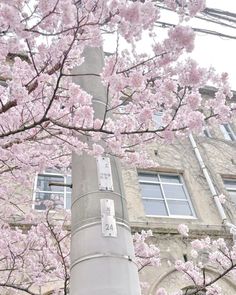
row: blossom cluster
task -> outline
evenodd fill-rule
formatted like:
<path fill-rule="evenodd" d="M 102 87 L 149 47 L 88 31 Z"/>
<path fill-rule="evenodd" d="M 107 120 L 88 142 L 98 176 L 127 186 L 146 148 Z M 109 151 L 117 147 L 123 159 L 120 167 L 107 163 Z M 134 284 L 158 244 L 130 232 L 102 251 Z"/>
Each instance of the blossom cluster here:
<path fill-rule="evenodd" d="M 185 59 L 184 54 L 193 51 L 195 35 L 193 30 L 185 24 L 186 17 L 192 17 L 205 8 L 205 0 L 166 0 L 162 3 L 180 15 L 178 26 L 169 29 L 165 39 L 160 41 L 154 25 L 161 15 L 161 11 L 153 1 L 99 0 L 83 0 L 79 1 L 63 0 L 2 0 L 0 7 L 0 169 L 1 182 L 0 191 L 1 218 L 0 231 L 2 237 L 0 259 L 3 269 L 0 278 L 0 286 L 10 288 L 11 283 L 26 289 L 33 283 L 42 286 L 49 278 L 68 280 L 68 243 L 67 234 L 59 227 L 47 221 L 47 215 L 38 224 L 30 228 L 27 235 L 19 229 L 13 229 L 6 225 L 8 219 L 15 221 L 31 219 L 25 216 L 24 208 L 31 205 L 30 193 L 33 175 L 49 167 L 69 167 L 71 152 L 81 153 L 86 152 L 93 156 L 98 156 L 106 153 L 115 155 L 130 165 L 146 167 L 155 165 L 144 151 L 146 143 L 157 142 L 170 142 L 177 136 L 185 136 L 192 132 L 201 132 L 207 119 L 210 123 L 225 122 L 231 119 L 235 105 L 231 102 L 232 94 L 226 73 L 217 74 L 211 69 L 204 69 L 191 59 Z M 103 44 L 104 34 L 116 32 L 117 40 L 124 39 L 132 50 L 120 50 L 118 43 L 116 52 L 107 56 L 98 72 L 83 71 L 86 52 L 90 50 L 99 51 Z M 159 249 L 145 241 L 152 235 L 144 232 L 134 236 L 137 258 L 137 265 L 141 268 L 149 265 L 158 266 L 160 262 Z M 206 241 L 193 242 L 193 255 L 198 258 L 200 248 L 204 249 L 211 245 L 215 250 L 209 255 L 210 263 L 218 263 L 222 267 L 229 267 L 230 262 L 223 257 L 230 255 L 234 259 L 235 249 L 229 251 L 222 241 L 210 242 Z M 82 81 L 89 76 L 89 86 L 99 83 L 103 87 L 102 114 L 98 114 L 96 102 L 101 97 L 93 97 L 93 89 L 87 89 Z M 178 262 L 176 265 L 180 272 L 188 272 L 202 285 L 201 267 Z M 136 50 L 137 41 L 141 40 L 144 32 L 148 32 L 150 36 L 156 36 L 151 41 L 152 53 Z M 218 89 L 213 98 L 203 98 L 200 89 L 210 83 Z M 162 113 L 161 124 L 156 122 L 156 115 Z M 181 225 L 180 232 L 187 236 L 187 229 Z M 213 294 L 212 287 L 207 286 L 209 294 Z M 18 279 L 22 274 L 21 285 Z"/>
<path fill-rule="evenodd" d="M 136 263 L 138 267 L 139 270 L 147 266 L 160 266 L 160 252 L 159 248 L 154 245 L 155 244 L 148 243 L 148 238 L 152 237 L 152 231 L 150 230 L 148 231 L 143 231 L 139 234 L 140 233 L 135 233 L 134 238 L 133 236 L 136 259 Z"/>
<path fill-rule="evenodd" d="M 182 135 L 194 131 L 200 132 L 207 117 L 215 118 L 222 122 L 230 119 L 232 106 L 227 102 L 232 96 L 226 74 L 218 75 L 213 71 L 199 67 L 195 61 L 181 57 L 194 49 L 194 31 L 180 20 L 177 26 L 169 29 L 167 37 L 160 41 L 156 38 L 151 41 L 153 50 L 152 54 L 135 51 L 136 41 L 141 39 L 144 31 L 155 33 L 155 23 L 160 17 L 162 11 L 151 1 L 82 0 L 80 4 L 69 0 L 50 1 L 38 0 L 29 4 L 26 0 L 2 1 L 0 11 L 0 35 L 1 41 L 0 52 L 1 60 L 0 75 L 4 81 L 0 86 L 0 95 L 1 103 L 0 116 L 1 132 L 0 130 L 2 171 L 18 168 L 26 173 L 34 167 L 35 171 L 43 170 L 46 166 L 68 166 L 68 156 L 72 150 L 80 154 L 84 151 L 97 155 L 107 152 L 118 156 L 126 162 L 144 166 L 150 165 L 148 158 L 142 154 L 142 144 L 158 140 L 172 141 L 176 134 Z M 87 47 L 100 48 L 103 43 L 102 31 L 115 32 L 130 44 L 133 50 L 118 50 L 106 58 L 104 66 L 97 75 L 101 78 L 105 91 L 109 96 L 102 117 L 97 115 L 93 105 L 92 95 L 76 83 L 82 74 L 77 70 L 85 61 L 83 54 Z M 178 12 L 182 9 L 191 16 L 204 9 L 204 0 L 189 1 L 181 1 L 181 7 L 174 1 L 164 1 L 165 5 Z M 212 83 L 219 89 L 213 99 L 202 99 L 199 89 L 208 83 Z M 163 112 L 162 126 L 156 126 L 154 118 L 157 112 Z M 82 138 L 90 135 L 92 144 L 88 145 Z"/>

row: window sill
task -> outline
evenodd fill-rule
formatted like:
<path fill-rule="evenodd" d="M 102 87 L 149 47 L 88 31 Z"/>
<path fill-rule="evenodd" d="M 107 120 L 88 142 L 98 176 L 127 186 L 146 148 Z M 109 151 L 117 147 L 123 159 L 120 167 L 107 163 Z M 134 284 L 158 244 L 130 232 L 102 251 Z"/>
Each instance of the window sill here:
<path fill-rule="evenodd" d="M 145 215 L 145 217 L 151 218 L 155 218 L 170 219 L 184 219 L 197 220 L 198 218 L 194 216 L 183 216 L 179 215 L 173 216 L 167 216 L 151 215 Z"/>

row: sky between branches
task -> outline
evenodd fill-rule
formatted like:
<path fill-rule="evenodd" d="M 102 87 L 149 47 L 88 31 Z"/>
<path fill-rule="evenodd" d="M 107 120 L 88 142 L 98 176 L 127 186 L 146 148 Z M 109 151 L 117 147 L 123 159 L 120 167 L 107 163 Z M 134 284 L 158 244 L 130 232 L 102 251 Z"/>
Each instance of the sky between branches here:
<path fill-rule="evenodd" d="M 197 61 L 201 66 L 208 67 L 214 67 L 217 72 L 225 72 L 229 73 L 231 86 L 233 90 L 236 90 L 236 40 L 233 40 L 216 36 L 200 33 L 196 33 L 195 48 L 193 52 L 189 55 Z M 236 1 L 232 0 L 206 0 L 206 6 L 210 8 L 215 8 L 236 13 Z M 190 25 L 201 28 L 206 28 L 210 30 L 214 30 L 231 35 L 236 36 L 236 29 L 228 29 L 223 27 L 219 25 L 209 23 L 209 22 L 202 21 L 196 20 L 191 20 Z M 116 44 L 114 37 L 110 36 L 106 36 L 104 50 L 114 52 Z M 177 23 L 178 19 L 177 16 L 172 13 L 166 11 L 162 11 L 163 16 L 160 20 L 172 23 Z M 143 42 L 140 42 L 139 50 L 144 50 L 151 51 L 147 44 L 148 36 L 144 34 Z M 165 37 L 167 30 L 165 29 L 157 28 L 159 36 Z M 120 48 L 127 46 L 122 40 Z"/>

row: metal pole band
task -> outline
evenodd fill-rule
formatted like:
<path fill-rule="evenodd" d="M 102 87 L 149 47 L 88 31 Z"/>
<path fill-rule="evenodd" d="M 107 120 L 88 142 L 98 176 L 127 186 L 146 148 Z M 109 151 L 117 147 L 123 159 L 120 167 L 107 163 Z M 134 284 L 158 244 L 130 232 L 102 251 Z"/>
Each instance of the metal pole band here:
<path fill-rule="evenodd" d="M 82 258 L 75 260 L 73 264 L 71 264 L 71 269 L 76 265 L 82 262 L 94 259 L 106 258 L 110 258 L 123 259 L 127 260 L 135 264 L 136 268 L 137 266 L 137 265 L 134 260 L 134 259 L 127 255 L 120 255 L 109 253 L 107 254 L 96 254 L 85 256 Z"/>
<path fill-rule="evenodd" d="M 101 100 L 97 98 L 98 99 L 94 98 L 93 97 L 93 102 L 99 103 L 105 106 L 109 106 L 110 108 L 110 105 Z"/>
<path fill-rule="evenodd" d="M 116 192 L 112 191 L 107 191 L 109 190 L 105 191 L 98 190 L 96 191 L 92 191 L 85 194 L 81 195 L 72 202 L 71 206 L 72 206 L 79 200 L 84 197 L 86 197 L 92 194 L 99 193 L 106 193 L 112 195 L 110 194 L 114 195 L 113 194 L 118 196 L 126 202 L 126 198 L 124 197 L 120 194 Z"/>

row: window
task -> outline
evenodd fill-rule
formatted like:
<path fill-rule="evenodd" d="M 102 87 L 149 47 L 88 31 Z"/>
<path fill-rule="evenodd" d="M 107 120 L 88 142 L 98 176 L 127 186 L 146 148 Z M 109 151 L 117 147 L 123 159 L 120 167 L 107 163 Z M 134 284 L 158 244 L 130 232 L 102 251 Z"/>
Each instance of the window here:
<path fill-rule="evenodd" d="M 236 179 L 225 179 L 223 180 L 224 182 L 225 187 L 228 192 L 231 199 L 235 204 L 236 206 Z"/>
<path fill-rule="evenodd" d="M 212 137 L 208 126 L 205 126 L 203 129 L 202 135 L 206 137 L 211 138 Z"/>
<path fill-rule="evenodd" d="M 221 131 L 224 136 L 225 140 L 234 141 L 236 140 L 236 137 L 230 125 L 231 124 L 221 124 L 220 127 Z"/>
<path fill-rule="evenodd" d="M 71 188 L 64 186 L 54 186 L 56 185 L 51 186 L 50 183 L 58 183 L 71 184 L 71 175 L 65 175 L 53 172 L 46 172 L 43 174 L 38 174 L 36 178 L 35 184 L 34 199 L 35 200 L 34 209 L 39 210 L 45 210 L 46 208 L 44 201 L 49 200 L 54 201 L 54 207 L 60 209 L 64 208 L 65 209 L 70 209 L 71 205 Z"/>
<path fill-rule="evenodd" d="M 162 123 L 163 119 L 163 112 L 159 111 L 160 112 L 156 112 L 153 116 L 153 120 L 155 124 L 155 127 L 158 128 L 162 128 L 163 126 L 163 121 Z"/>
<path fill-rule="evenodd" d="M 195 290 L 196 294 L 195 292 L 194 294 L 199 295 L 206 295 L 206 291 L 202 290 L 197 291 L 197 288 L 194 286 L 189 286 L 191 287 L 187 287 L 183 289 L 182 288 L 183 295 L 193 294 L 193 293 Z"/>
<path fill-rule="evenodd" d="M 140 172 L 138 173 L 139 181 L 141 189 L 141 194 L 143 202 L 146 215 L 151 216 L 171 216 L 175 217 L 188 216 L 194 216 L 193 208 L 185 187 L 181 176 L 179 175 L 172 174 Z"/>

